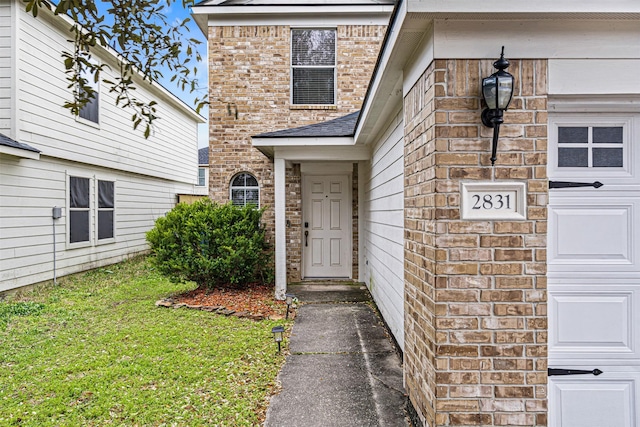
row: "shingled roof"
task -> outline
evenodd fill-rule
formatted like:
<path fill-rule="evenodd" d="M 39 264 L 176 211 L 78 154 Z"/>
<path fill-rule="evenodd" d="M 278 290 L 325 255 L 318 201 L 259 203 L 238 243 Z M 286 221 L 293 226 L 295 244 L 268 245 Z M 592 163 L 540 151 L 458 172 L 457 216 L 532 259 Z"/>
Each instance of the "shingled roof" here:
<path fill-rule="evenodd" d="M 40 153 L 40 150 L 37 149 L 26 144 L 18 142 L 0 133 L 0 145 L 30 151 L 37 153 Z"/>
<path fill-rule="evenodd" d="M 200 148 L 198 151 L 198 164 L 200 165 L 209 164 L 209 148 L 207 147 L 203 147 L 205 148 Z"/>
<path fill-rule="evenodd" d="M 360 111 L 358 111 L 342 117 L 315 124 L 272 132 L 255 135 L 254 138 L 303 138 L 310 137 L 314 138 L 323 137 L 352 137 L 355 133 L 355 127 Z"/>

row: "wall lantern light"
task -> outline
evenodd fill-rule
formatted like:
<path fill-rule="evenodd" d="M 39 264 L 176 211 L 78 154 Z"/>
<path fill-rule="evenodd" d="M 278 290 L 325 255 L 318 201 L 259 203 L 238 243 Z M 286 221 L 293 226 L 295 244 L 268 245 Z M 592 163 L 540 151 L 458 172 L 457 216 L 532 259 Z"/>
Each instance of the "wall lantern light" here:
<path fill-rule="evenodd" d="M 272 333 L 274 337 L 275 342 L 277 343 L 279 353 L 281 350 L 281 342 L 283 341 L 284 327 L 282 326 L 276 326 L 272 328 Z"/>
<path fill-rule="evenodd" d="M 493 136 L 491 163 L 493 166 L 497 157 L 497 148 L 500 126 L 503 122 L 503 113 L 508 107 L 512 99 L 514 83 L 514 77 L 509 73 L 504 70 L 510 66 L 509 61 L 504 58 L 504 47 L 503 45 L 500 58 L 492 64 L 498 71 L 494 73 L 490 76 L 482 79 L 482 94 L 487 107 L 483 110 L 481 115 L 482 123 L 486 126 L 494 129 Z"/>

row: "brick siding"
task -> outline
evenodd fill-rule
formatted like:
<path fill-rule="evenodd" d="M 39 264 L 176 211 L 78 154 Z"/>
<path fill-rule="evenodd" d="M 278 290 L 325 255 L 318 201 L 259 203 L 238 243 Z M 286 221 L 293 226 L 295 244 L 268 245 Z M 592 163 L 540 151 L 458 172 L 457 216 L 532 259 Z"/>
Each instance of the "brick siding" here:
<path fill-rule="evenodd" d="M 464 60 L 435 60 L 404 99 L 405 148 L 405 380 L 410 399 L 425 426 L 543 426 L 547 425 L 546 400 L 547 389 L 546 224 L 547 187 L 546 173 L 547 125 L 547 61 L 514 60 L 508 71 L 515 75 L 516 87 L 512 103 L 501 128 L 498 158 L 494 167 L 489 163 L 492 131 L 480 123 L 481 99 L 479 91 L 481 78 L 493 73 L 492 61 Z M 528 207 L 526 221 L 464 221 L 460 219 L 460 180 L 514 180 L 526 182 Z"/>
<path fill-rule="evenodd" d="M 260 187 L 261 206 L 268 207 L 263 217 L 271 240 L 275 229 L 273 208 L 274 204 L 273 162 L 251 145 L 251 136 L 267 132 L 301 126 L 343 116 L 360 108 L 377 56 L 386 26 L 370 25 L 337 26 L 337 101 L 335 106 L 314 107 L 290 105 L 290 28 L 286 26 L 259 26 L 209 27 L 208 43 L 209 49 L 209 128 L 210 162 L 209 195 L 213 200 L 224 202 L 229 201 L 229 183 L 236 173 L 247 171 L 257 177 Z M 292 225 L 287 229 L 288 267 L 287 277 L 289 281 L 301 280 L 301 230 L 299 224 L 301 220 L 300 179 L 299 168 L 293 167 L 286 170 L 287 187 L 286 218 Z M 357 209 L 354 213 L 354 236 L 357 236 Z M 354 247 L 354 271 L 357 271 L 357 246 Z"/>

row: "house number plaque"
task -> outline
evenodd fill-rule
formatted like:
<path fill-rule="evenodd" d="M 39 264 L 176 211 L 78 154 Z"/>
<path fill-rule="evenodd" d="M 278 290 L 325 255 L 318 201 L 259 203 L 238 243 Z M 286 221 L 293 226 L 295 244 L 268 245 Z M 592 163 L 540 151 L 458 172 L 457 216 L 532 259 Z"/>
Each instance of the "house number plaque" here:
<path fill-rule="evenodd" d="M 526 219 L 526 186 L 524 182 L 461 182 L 461 218 L 468 220 L 522 220 Z"/>

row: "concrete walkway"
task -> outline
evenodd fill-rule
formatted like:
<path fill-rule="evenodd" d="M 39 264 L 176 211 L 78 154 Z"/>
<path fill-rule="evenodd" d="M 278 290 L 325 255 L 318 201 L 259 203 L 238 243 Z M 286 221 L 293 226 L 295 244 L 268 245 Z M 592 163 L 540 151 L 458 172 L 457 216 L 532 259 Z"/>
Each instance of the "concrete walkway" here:
<path fill-rule="evenodd" d="M 401 360 L 394 348 L 376 312 L 367 303 L 370 299 L 368 291 L 356 284 L 317 284 L 289 285 L 288 292 L 294 294 L 303 304 L 298 307 L 289 345 L 290 354 L 279 376 L 283 390 L 271 400 L 265 423 L 265 427 L 329 427 L 408 426 L 404 409 L 406 400 L 403 388 Z"/>

